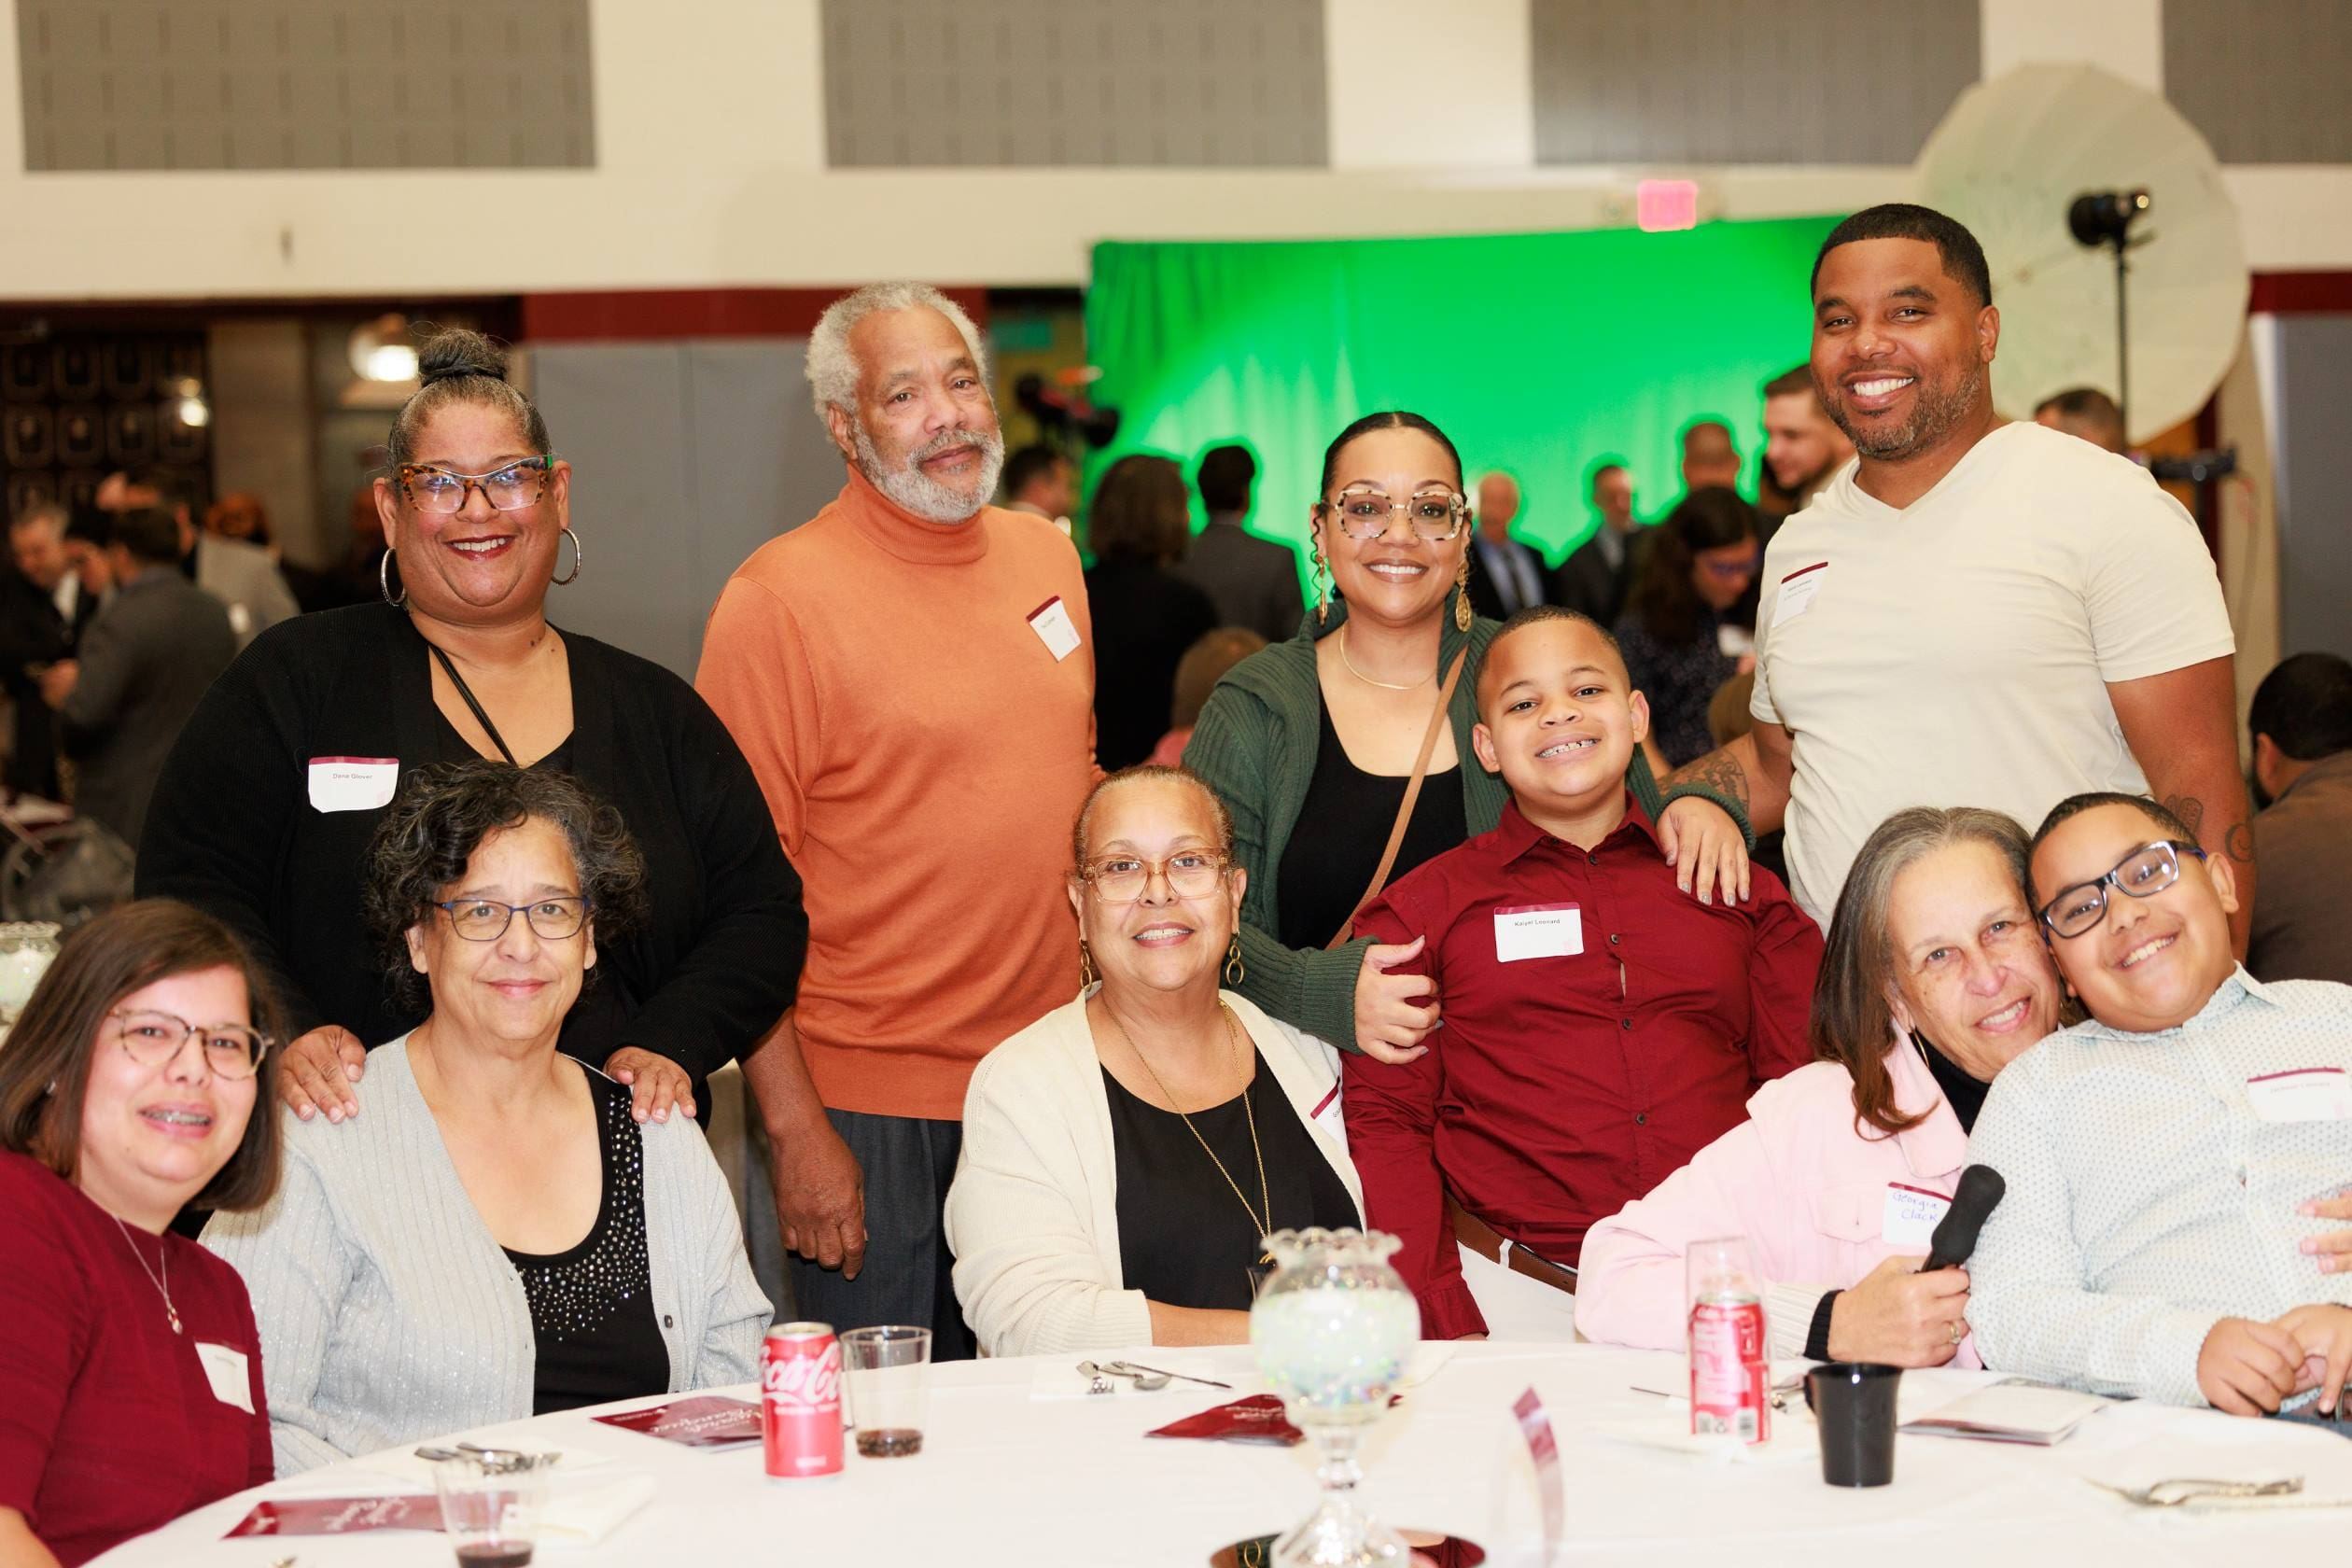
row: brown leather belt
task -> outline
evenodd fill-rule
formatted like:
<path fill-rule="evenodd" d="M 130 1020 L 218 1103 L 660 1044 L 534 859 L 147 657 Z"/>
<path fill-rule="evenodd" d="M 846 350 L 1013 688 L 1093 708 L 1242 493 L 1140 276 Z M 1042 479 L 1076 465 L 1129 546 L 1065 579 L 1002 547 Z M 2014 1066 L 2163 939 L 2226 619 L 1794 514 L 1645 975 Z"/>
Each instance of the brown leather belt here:
<path fill-rule="evenodd" d="M 1573 1296 L 1575 1293 L 1576 1270 L 1547 1261 L 1524 1246 L 1501 1235 L 1462 1206 L 1449 1193 L 1445 1205 L 1447 1217 L 1456 1240 L 1480 1256 Z"/>

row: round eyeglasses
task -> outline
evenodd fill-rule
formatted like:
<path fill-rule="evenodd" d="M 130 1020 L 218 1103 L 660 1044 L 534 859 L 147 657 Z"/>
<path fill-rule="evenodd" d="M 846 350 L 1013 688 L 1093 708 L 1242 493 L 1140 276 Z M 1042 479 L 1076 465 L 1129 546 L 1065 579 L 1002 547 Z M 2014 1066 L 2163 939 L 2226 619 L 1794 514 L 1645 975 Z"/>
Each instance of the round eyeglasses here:
<path fill-rule="evenodd" d="M 266 1034 L 246 1025 L 197 1026 L 172 1014 L 149 1010 L 115 1010 L 108 1016 L 120 1024 L 118 1039 L 126 1055 L 145 1068 L 164 1065 L 175 1058 L 191 1036 L 200 1042 L 209 1071 L 221 1079 L 234 1081 L 252 1078 L 272 1041 Z"/>
<path fill-rule="evenodd" d="M 1322 504 L 1326 514 L 1336 517 L 1342 532 L 1363 542 L 1379 539 L 1389 532 L 1393 518 L 1403 513 L 1413 535 L 1431 543 L 1450 540 L 1460 533 L 1469 513 L 1465 497 L 1438 485 L 1420 490 L 1403 501 L 1393 500 L 1384 490 L 1373 485 L 1351 485 Z"/>
<path fill-rule="evenodd" d="M 1133 903 L 1142 899 L 1153 875 L 1164 875 L 1172 892 L 1179 897 L 1198 897 L 1217 888 L 1230 861 L 1222 852 L 1209 849 L 1183 849 L 1159 861 L 1134 856 L 1107 856 L 1080 868 L 1078 877 L 1091 887 L 1097 898 L 1104 903 Z"/>
<path fill-rule="evenodd" d="M 2110 887 L 2133 898 L 2147 899 L 2172 886 L 2178 878 L 2182 854 L 2204 860 L 2206 852 L 2194 844 L 2163 839 L 2143 846 L 2100 878 L 2065 888 L 2038 912 L 2038 918 L 2057 937 L 2070 939 L 2086 933 L 2099 925 L 2106 912 Z"/>
<path fill-rule="evenodd" d="M 521 510 L 536 503 L 543 495 L 556 457 L 553 454 L 518 460 L 482 474 L 465 474 L 429 464 L 403 464 L 399 470 L 399 484 L 413 506 L 422 513 L 449 516 L 461 511 L 477 486 L 494 509 L 503 511 Z"/>
<path fill-rule="evenodd" d="M 541 899 L 525 905 L 512 905 L 486 899 L 469 899 L 438 903 L 435 906 L 445 912 L 457 936 L 474 942 L 495 942 L 506 933 L 515 914 L 522 912 L 531 931 L 544 941 L 565 940 L 580 932 L 587 918 L 587 901 L 579 895 Z"/>

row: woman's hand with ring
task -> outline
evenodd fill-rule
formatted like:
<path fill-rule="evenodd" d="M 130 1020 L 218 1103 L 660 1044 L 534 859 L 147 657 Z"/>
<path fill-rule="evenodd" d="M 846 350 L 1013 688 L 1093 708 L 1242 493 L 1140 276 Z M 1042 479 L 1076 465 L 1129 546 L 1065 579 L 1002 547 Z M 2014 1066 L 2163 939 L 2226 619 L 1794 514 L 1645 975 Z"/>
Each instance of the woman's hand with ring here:
<path fill-rule="evenodd" d="M 632 1089 L 632 1115 L 638 1121 L 666 1122 L 674 1105 L 689 1119 L 697 1114 L 690 1077 L 675 1061 L 638 1047 L 624 1046 L 612 1053 L 604 1063 L 605 1073 Z"/>

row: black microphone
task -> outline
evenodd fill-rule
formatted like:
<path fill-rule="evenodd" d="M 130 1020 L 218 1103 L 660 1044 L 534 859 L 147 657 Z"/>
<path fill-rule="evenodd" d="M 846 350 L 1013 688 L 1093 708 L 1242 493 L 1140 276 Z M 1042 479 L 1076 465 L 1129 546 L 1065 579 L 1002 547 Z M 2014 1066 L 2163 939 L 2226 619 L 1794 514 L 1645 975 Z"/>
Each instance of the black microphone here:
<path fill-rule="evenodd" d="M 1961 1173 L 1951 1206 L 1932 1234 L 1930 1251 L 1920 1270 L 1927 1272 L 1964 1264 L 1973 1253 L 1984 1223 L 2005 1196 L 2006 1182 L 1996 1170 L 1985 1165 L 1970 1165 Z"/>

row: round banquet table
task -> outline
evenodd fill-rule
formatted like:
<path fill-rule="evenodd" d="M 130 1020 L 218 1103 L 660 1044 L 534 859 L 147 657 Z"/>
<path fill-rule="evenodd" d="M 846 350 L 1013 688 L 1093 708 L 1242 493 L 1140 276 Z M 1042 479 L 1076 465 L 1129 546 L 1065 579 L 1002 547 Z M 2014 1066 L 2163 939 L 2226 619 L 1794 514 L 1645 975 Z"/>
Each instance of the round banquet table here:
<path fill-rule="evenodd" d="M 1365 1501 L 1388 1522 L 1473 1537 L 1498 1565 L 1538 1561 L 1535 1482 L 1509 1407 L 1532 1386 L 1556 1424 L 1567 1512 L 1561 1561 L 1919 1568 L 2016 1568 L 2038 1563 L 2232 1564 L 2340 1552 L 2352 1506 L 2230 1512 L 2140 1509 L 2086 1482 L 2085 1474 L 2139 1484 L 2168 1477 L 2303 1477 L 2309 1496 L 2352 1502 L 2352 1444 L 2326 1430 L 2128 1403 L 2099 1411 L 2063 1444 L 2043 1448 L 1909 1435 L 1898 1438 L 1895 1484 L 1864 1491 L 1822 1485 L 1807 1416 L 1785 1417 L 1773 1455 L 1734 1462 L 1660 1447 L 1687 1425 L 1682 1404 L 1635 1389 L 1675 1390 L 1685 1378 L 1681 1356 L 1600 1347 L 1463 1344 L 1389 1412 L 1366 1446 Z M 932 1369 L 925 1449 L 914 1458 L 863 1461 L 851 1449 L 841 1476 L 816 1481 L 768 1481 L 759 1447 L 698 1451 L 601 1425 L 577 1411 L 484 1431 L 580 1451 L 654 1480 L 654 1498 L 595 1547 L 540 1547 L 550 1565 L 858 1561 L 880 1565 L 1086 1563 L 1199 1568 L 1221 1545 L 1289 1528 L 1313 1505 L 1313 1449 L 1145 1438 L 1148 1430 L 1258 1389 L 1246 1349 L 1161 1350 L 1133 1351 L 1145 1364 L 1227 1379 L 1235 1393 L 1191 1387 L 1090 1398 L 1042 1397 L 1047 1379 L 1068 1378 L 1076 1356 L 969 1362 Z M 404 1531 L 328 1537 L 222 1539 L 258 1498 L 380 1494 L 401 1488 L 360 1459 L 277 1482 L 211 1505 L 97 1560 L 111 1568 L 266 1568 L 291 1555 L 299 1568 L 454 1563 L 441 1536 Z M 1989 1381 L 1989 1374 L 1907 1374 L 1905 1415 Z"/>

